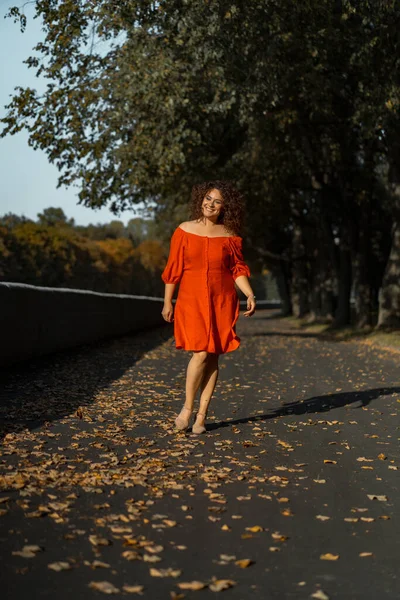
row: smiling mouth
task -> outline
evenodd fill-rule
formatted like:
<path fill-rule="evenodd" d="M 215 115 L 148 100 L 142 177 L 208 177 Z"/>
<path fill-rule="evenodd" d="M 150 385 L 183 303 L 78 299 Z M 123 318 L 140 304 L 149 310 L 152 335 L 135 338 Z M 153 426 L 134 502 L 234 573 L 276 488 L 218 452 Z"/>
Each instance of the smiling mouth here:
<path fill-rule="evenodd" d="M 216 209 L 208 207 L 206 205 L 205 210 L 207 210 L 211 212 L 212 212 Z"/>

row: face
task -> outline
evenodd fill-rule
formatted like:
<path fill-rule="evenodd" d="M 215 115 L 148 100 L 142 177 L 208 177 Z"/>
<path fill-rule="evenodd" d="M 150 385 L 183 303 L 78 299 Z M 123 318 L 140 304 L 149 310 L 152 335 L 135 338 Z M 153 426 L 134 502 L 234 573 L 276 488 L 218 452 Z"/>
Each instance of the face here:
<path fill-rule="evenodd" d="M 205 196 L 203 200 L 202 207 L 202 211 L 204 216 L 213 220 L 217 220 L 221 213 L 223 209 L 223 199 L 220 191 L 216 189 L 211 189 Z"/>

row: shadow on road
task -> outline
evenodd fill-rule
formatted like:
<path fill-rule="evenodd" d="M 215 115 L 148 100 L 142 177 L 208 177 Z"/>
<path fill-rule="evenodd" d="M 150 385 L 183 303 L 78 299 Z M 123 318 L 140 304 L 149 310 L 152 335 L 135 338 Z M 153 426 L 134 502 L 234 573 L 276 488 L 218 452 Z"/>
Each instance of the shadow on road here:
<path fill-rule="evenodd" d="M 354 408 L 361 408 L 370 404 L 372 401 L 377 400 L 381 397 L 400 393 L 400 387 L 383 387 L 362 391 L 337 393 L 314 397 L 304 400 L 284 404 L 283 406 L 275 409 L 269 413 L 214 423 L 207 426 L 207 430 L 213 430 L 228 426 L 252 422 L 257 422 L 287 416 L 328 412 L 332 410 L 346 406 L 356 402 L 360 404 Z"/>
<path fill-rule="evenodd" d="M 153 330 L 64 351 L 14 366 L 0 376 L 0 440 L 8 433 L 37 428 L 47 422 L 59 419 L 73 412 L 79 407 L 87 406 L 92 403 L 98 391 L 110 385 L 118 379 L 146 353 L 164 342 L 170 337 L 172 332 L 170 327 L 162 327 Z"/>

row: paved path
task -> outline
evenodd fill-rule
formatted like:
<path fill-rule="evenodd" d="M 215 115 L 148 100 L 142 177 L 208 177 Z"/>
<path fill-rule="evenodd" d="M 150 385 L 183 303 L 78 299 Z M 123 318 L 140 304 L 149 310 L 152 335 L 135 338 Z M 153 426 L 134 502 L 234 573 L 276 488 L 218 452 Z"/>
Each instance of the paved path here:
<path fill-rule="evenodd" d="M 187 354 L 174 350 L 169 328 L 50 357 L 13 370 L 3 381 L 0 402 L 3 444 L 0 456 L 0 571 L 3 597 L 7 600 L 42 599 L 73 600 L 102 598 L 107 591 L 118 597 L 143 597 L 147 599 L 214 598 L 220 589 L 227 599 L 392 599 L 400 597 L 398 557 L 399 537 L 399 434 L 400 380 L 397 355 L 362 344 L 328 342 L 298 333 L 266 311 L 261 311 L 251 320 L 240 319 L 241 349 L 222 358 L 220 381 L 210 415 L 207 435 L 175 434 L 170 425 L 182 402 Z"/>

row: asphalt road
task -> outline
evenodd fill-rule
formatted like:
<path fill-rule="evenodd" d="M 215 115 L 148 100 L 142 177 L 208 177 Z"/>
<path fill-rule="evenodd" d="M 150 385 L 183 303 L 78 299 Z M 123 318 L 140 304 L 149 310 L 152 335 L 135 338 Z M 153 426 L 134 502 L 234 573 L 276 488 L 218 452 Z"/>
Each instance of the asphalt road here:
<path fill-rule="evenodd" d="M 228 599 L 397 599 L 400 595 L 398 559 L 399 537 L 399 421 L 400 395 L 399 354 L 356 342 L 331 342 L 300 334 L 269 311 L 260 311 L 251 319 L 240 319 L 239 333 L 243 341 L 239 350 L 222 357 L 220 379 L 210 410 L 207 433 L 201 436 L 174 432 L 172 424 L 183 400 L 186 353 L 174 350 L 170 327 L 31 362 L 3 376 L 0 397 L 2 441 L 0 456 L 0 555 L 1 597 L 7 600 L 41 599 L 76 600 L 110 596 L 152 599 L 212 598 L 221 593 Z"/>

